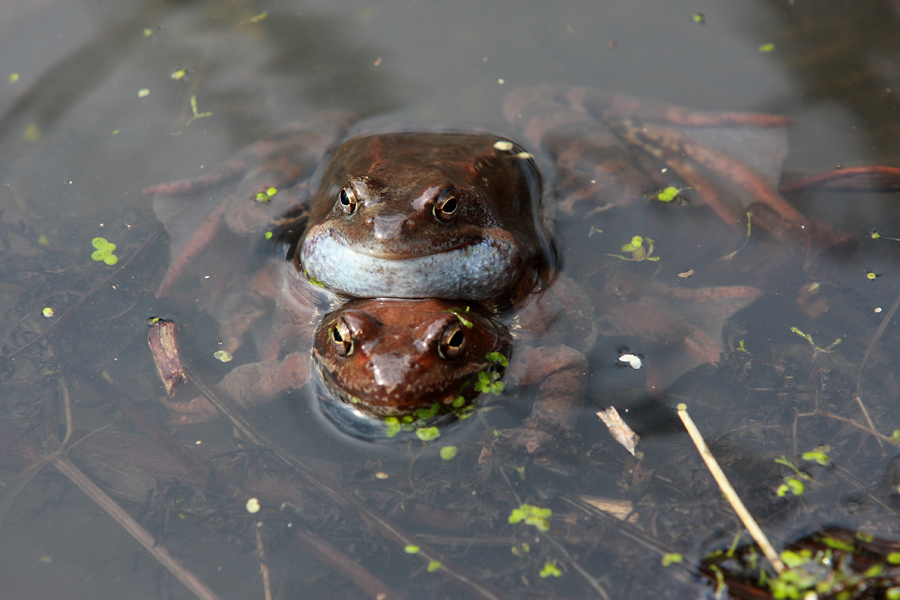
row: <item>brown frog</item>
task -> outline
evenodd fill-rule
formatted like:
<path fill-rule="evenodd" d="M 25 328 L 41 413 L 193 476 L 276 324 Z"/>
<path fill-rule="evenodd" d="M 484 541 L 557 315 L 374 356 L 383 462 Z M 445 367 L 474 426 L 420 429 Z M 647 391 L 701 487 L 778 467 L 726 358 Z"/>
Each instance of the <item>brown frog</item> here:
<path fill-rule="evenodd" d="M 450 298 L 474 301 L 496 300 L 520 284 L 531 286 L 538 270 L 553 271 L 555 256 L 544 226 L 539 176 L 531 156 L 507 138 L 477 133 L 389 133 L 349 138 L 338 146 L 317 173 L 312 173 L 313 163 L 324 156 L 328 140 L 334 141 L 343 129 L 338 115 L 324 121 L 295 127 L 289 137 L 283 134 L 264 140 L 205 177 L 153 186 L 144 191 L 157 196 L 153 207 L 173 237 L 171 266 L 157 294 L 165 296 L 225 223 L 233 232 L 261 234 L 279 225 L 296 249 L 291 262 L 299 273 L 335 292 L 352 297 Z M 209 189 L 226 185 L 242 177 L 223 197 L 209 196 Z M 187 206 L 182 196 L 210 198 L 209 205 Z"/>
<path fill-rule="evenodd" d="M 534 295 L 505 325 L 476 305 L 436 299 L 353 299 L 318 320 L 313 336 L 311 353 L 297 350 L 279 358 L 238 366 L 217 387 L 246 408 L 303 387 L 317 376 L 333 396 L 325 399 L 327 415 L 340 423 L 374 420 L 384 424 L 366 426 L 392 437 L 401 428 L 414 431 L 457 417 L 466 418 L 482 399 L 520 386 L 538 386 L 532 412 L 521 427 L 504 433 L 504 437 L 532 453 L 545 445 L 555 434 L 573 429 L 584 397 L 588 363 L 581 351 L 592 345 L 594 330 L 590 304 L 573 307 L 560 322 L 561 301 L 553 288 Z M 215 408 L 202 396 L 188 402 L 163 401 L 175 414 L 173 424 L 205 421 L 216 414 Z M 282 303 L 276 316 L 277 328 L 293 335 L 302 333 L 297 317 L 305 321 L 313 313 L 306 311 L 286 313 Z M 573 284 L 562 276 L 555 287 L 579 297 Z M 581 342 L 580 350 L 558 342 L 564 336 L 568 343 Z M 517 323 L 525 316 L 531 326 L 526 331 Z"/>
<path fill-rule="evenodd" d="M 334 152 L 315 195 L 311 198 L 308 224 L 301 236 L 294 264 L 310 278 L 337 292 L 354 297 L 443 298 L 483 301 L 495 299 L 523 281 L 532 282 L 534 269 L 550 263 L 549 241 L 543 225 L 540 198 L 540 179 L 530 155 L 508 139 L 485 134 L 453 133 L 396 133 L 358 137 L 345 141 Z"/>

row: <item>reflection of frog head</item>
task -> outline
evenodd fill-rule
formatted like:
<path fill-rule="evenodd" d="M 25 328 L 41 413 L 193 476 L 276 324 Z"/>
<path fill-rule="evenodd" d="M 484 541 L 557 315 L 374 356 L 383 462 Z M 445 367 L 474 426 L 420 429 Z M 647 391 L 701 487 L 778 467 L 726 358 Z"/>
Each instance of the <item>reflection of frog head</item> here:
<path fill-rule="evenodd" d="M 511 352 L 510 336 L 503 326 L 457 303 L 432 299 L 418 300 L 353 300 L 323 319 L 315 333 L 313 356 L 317 369 L 328 388 L 345 402 L 359 410 L 381 418 L 400 417 L 428 418 L 441 414 L 451 414 L 465 409 L 484 387 L 479 380 L 497 381 Z"/>
<path fill-rule="evenodd" d="M 310 225 L 297 256 L 308 276 L 339 292 L 358 297 L 461 298 L 478 301 L 497 297 L 520 279 L 525 264 L 540 253 L 542 234 L 533 216 L 539 212 L 539 177 L 533 163 L 520 147 L 502 138 L 480 134 L 399 133 L 353 138 L 341 145 L 335 152 L 311 203 Z"/>

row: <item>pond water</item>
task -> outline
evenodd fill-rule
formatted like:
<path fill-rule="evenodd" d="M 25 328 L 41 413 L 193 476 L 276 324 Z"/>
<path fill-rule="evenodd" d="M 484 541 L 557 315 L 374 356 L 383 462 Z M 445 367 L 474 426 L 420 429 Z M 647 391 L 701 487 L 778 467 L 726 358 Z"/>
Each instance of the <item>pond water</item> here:
<path fill-rule="evenodd" d="M 177 321 L 182 352 L 202 379 L 215 383 L 234 367 L 213 359 L 219 332 L 202 303 L 156 299 L 170 255 L 144 187 L 205 172 L 253 141 L 287 124 L 334 108 L 351 110 L 381 127 L 471 128 L 522 138 L 500 112 L 508 92 L 529 85 L 578 85 L 704 110 L 746 111 L 792 117 L 785 172 L 812 173 L 842 167 L 900 164 L 900 5 L 895 1 L 810 4 L 799 1 L 496 2 L 200 1 L 95 3 L 42 0 L 0 6 L 0 279 L 2 395 L 0 406 L 0 596 L 4 598 L 194 598 L 92 500 L 59 474 L 60 461 L 28 468 L 58 446 L 67 398 L 76 432 L 69 455 L 165 548 L 222 598 L 264 598 L 264 578 L 278 598 L 385 598 L 698 597 L 713 589 L 695 575 L 699 561 L 741 531 L 680 425 L 674 407 L 684 401 L 733 483 L 778 548 L 814 528 L 835 524 L 888 536 L 897 531 L 898 482 L 890 436 L 900 428 L 896 305 L 900 259 L 898 192 L 803 191 L 788 198 L 799 210 L 856 238 L 839 249 L 793 249 L 759 228 L 730 228 L 697 202 L 661 207 L 641 198 L 627 207 L 559 220 L 556 234 L 565 270 L 591 297 L 603 334 L 591 351 L 587 401 L 576 430 L 544 457 L 515 456 L 493 470 L 478 466 L 479 450 L 494 428 L 513 427 L 528 413 L 529 394 L 495 406 L 434 443 L 373 445 L 344 436 L 321 418 L 308 398 L 285 398 L 248 415 L 278 446 L 262 451 L 223 420 L 169 429 L 146 337 L 149 316 Z M 593 413 L 614 404 L 641 437 L 637 459 L 616 444 Z M 723 346 L 718 366 L 683 360 L 695 329 Z M 194 463 L 150 438 L 133 408 L 191 447 Z M 553 509 L 549 532 L 507 520 L 522 503 Z M 635 234 L 654 239 L 657 262 L 612 259 Z M 724 285 L 759 289 L 761 297 L 743 310 L 722 300 Z M 608 291 L 613 272 L 641 281 L 637 295 L 623 300 Z M 115 242 L 116 265 L 90 260 L 96 236 Z M 646 331 L 625 331 L 618 309 L 646 316 Z M 257 244 L 231 239 L 251 264 L 267 260 Z M 647 369 L 624 368 L 618 357 L 625 349 L 643 356 Z M 800 457 L 822 444 L 832 462 L 822 467 Z M 805 482 L 804 494 L 776 495 L 788 476 Z M 260 514 L 246 512 L 247 489 L 264 500 Z M 648 393 L 647 378 L 655 364 L 662 384 Z M 681 565 L 661 566 L 666 552 L 684 555 Z M 626 524 L 595 507 L 631 512 Z M 437 450 L 452 444 L 459 454 L 443 461 Z M 710 287 L 708 294 L 671 294 Z"/>

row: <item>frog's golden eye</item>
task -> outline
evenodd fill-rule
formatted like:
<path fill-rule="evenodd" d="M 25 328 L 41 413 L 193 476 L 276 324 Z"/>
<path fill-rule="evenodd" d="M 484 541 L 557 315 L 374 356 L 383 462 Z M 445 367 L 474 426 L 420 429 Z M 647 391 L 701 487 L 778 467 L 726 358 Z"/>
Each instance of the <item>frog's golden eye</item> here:
<path fill-rule="evenodd" d="M 341 189 L 339 196 L 339 203 L 344 214 L 349 216 L 355 213 L 358 205 L 358 201 L 355 190 L 352 187 L 348 186 Z"/>
<path fill-rule="evenodd" d="M 330 336 L 334 347 L 337 354 L 345 357 L 351 355 L 354 349 L 351 331 L 346 321 L 342 318 L 339 318 L 330 329 Z"/>
<path fill-rule="evenodd" d="M 459 204 L 456 191 L 453 187 L 443 190 L 433 205 L 433 212 L 434 216 L 438 221 L 446 223 L 453 219 L 457 211 Z"/>
<path fill-rule="evenodd" d="M 465 349 L 466 341 L 464 332 L 462 327 L 458 321 L 454 321 L 445 328 L 438 343 L 438 353 L 441 358 L 448 360 L 454 360 L 460 357 Z"/>

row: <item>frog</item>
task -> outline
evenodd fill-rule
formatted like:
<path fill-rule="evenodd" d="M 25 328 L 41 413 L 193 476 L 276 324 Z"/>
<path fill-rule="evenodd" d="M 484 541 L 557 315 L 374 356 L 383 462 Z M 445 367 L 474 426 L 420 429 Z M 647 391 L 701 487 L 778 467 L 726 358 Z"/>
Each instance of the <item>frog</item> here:
<path fill-rule="evenodd" d="M 155 196 L 154 209 L 173 237 L 170 267 L 156 294 L 164 297 L 223 226 L 240 235 L 253 235 L 279 228 L 294 248 L 292 266 L 306 278 L 346 297 L 450 298 L 482 302 L 493 301 L 533 284 L 538 273 L 552 277 L 556 256 L 541 205 L 540 176 L 530 155 L 512 140 L 492 134 L 452 132 L 390 132 L 350 137 L 337 145 L 326 158 L 326 140 L 338 140 L 344 126 L 339 115 L 329 115 L 322 123 L 310 122 L 263 140 L 204 177 L 151 186 L 143 191 Z M 239 179 L 233 190 L 215 203 L 207 192 Z M 186 208 L 185 196 L 209 198 L 209 205 Z"/>
<path fill-rule="evenodd" d="M 523 307 L 502 319 L 481 305 L 441 299 L 356 298 L 321 316 L 305 301 L 300 310 L 286 308 L 281 302 L 274 318 L 277 330 L 294 339 L 296 351 L 234 368 L 216 387 L 243 408 L 251 408 L 280 396 L 299 391 L 312 382 L 327 390 L 321 410 L 345 431 L 347 422 L 364 423 L 365 439 L 373 440 L 369 430 L 378 430 L 381 440 L 394 437 L 401 426 L 410 431 L 469 417 L 476 407 L 489 405 L 496 395 L 531 387 L 537 388 L 532 410 L 520 427 L 501 432 L 499 440 L 532 454 L 547 448 L 555 438 L 574 429 L 586 391 L 588 364 L 584 353 L 593 343 L 596 333 L 591 306 L 581 296 L 560 321 L 560 304 L 579 294 L 575 283 L 563 277 L 550 287 L 530 296 Z M 161 400 L 172 412 L 169 424 L 182 425 L 206 421 L 216 416 L 216 409 L 201 395 L 187 402 Z M 303 338 L 311 316 L 316 322 L 311 337 Z M 302 289 L 315 294 L 315 287 L 302 280 Z M 296 303 L 297 293 L 285 297 Z"/>
<path fill-rule="evenodd" d="M 462 420 L 472 415 L 475 409 L 491 405 L 501 394 L 505 396 L 527 387 L 536 386 L 532 408 L 520 427 L 500 432 L 501 440 L 532 454 L 544 449 L 558 436 L 574 430 L 585 393 L 588 364 L 583 351 L 564 344 L 548 330 L 543 330 L 540 343 L 535 343 L 533 326 L 528 335 L 489 315 L 479 305 L 461 305 L 453 300 L 379 299 L 353 299 L 326 317 L 316 334 L 313 350 L 314 366 L 332 396 L 340 399 L 338 410 L 374 415 L 387 423 L 383 434 L 392 437 L 400 426 L 413 431 L 431 426 L 443 415 Z M 580 341 L 588 346 L 593 340 L 584 339 Z"/>
<path fill-rule="evenodd" d="M 440 133 L 402 132 L 368 135 L 347 139 L 335 151 L 311 200 L 308 223 L 300 238 L 294 265 L 308 277 L 341 294 L 354 297 L 445 298 L 484 302 L 494 300 L 509 291 L 554 260 L 541 204 L 540 178 L 530 154 L 508 138 L 481 133 Z"/>

